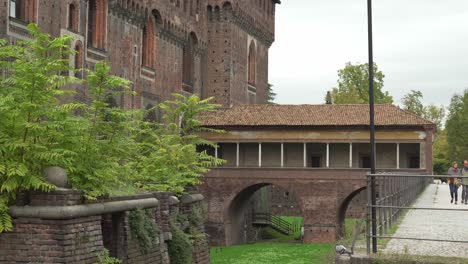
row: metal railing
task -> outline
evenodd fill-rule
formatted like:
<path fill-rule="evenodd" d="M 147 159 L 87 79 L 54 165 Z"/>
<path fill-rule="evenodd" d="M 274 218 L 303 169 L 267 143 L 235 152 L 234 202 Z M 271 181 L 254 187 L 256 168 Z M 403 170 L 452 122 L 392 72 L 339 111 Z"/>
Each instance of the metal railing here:
<path fill-rule="evenodd" d="M 443 208 L 421 207 L 411 206 L 433 180 L 435 178 L 448 178 L 452 176 L 409 174 L 369 174 L 367 177 L 367 216 L 366 237 L 367 253 L 372 252 L 377 253 L 377 239 L 394 239 L 411 240 L 428 241 L 445 242 L 468 243 L 468 241 L 460 241 L 431 238 L 400 237 L 392 236 L 389 232 L 394 225 L 396 225 L 408 210 L 459 211 L 468 211 L 468 209 L 455 209 Z M 371 196 L 374 188 L 376 195 L 375 199 Z M 374 208 L 376 213 L 371 213 Z M 468 177 L 455 177 L 458 178 L 468 178 Z M 375 219 L 371 216 L 375 215 Z M 375 204 L 371 203 L 374 200 Z M 372 228 L 375 223 L 375 228 Z"/>
<path fill-rule="evenodd" d="M 294 225 L 288 222 L 281 218 L 282 217 L 272 215 L 268 213 L 257 213 L 253 214 L 253 223 L 255 224 L 264 225 L 268 225 L 272 227 L 274 229 L 286 235 L 289 235 L 297 231 L 297 225 Z"/>

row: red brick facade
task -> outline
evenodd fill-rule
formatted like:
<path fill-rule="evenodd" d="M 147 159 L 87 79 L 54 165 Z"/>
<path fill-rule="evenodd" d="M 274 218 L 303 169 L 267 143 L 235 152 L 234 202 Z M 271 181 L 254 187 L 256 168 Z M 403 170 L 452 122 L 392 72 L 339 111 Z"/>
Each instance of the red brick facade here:
<path fill-rule="evenodd" d="M 81 49 L 77 56 L 71 59 L 71 65 L 92 69 L 97 61 L 106 60 L 111 63 L 113 74 L 129 79 L 133 82 L 133 90 L 137 92 L 137 96 L 127 96 L 117 103 L 128 108 L 142 108 L 150 104 L 153 105 L 170 98 L 172 93 L 195 93 L 204 97 L 215 96 L 217 102 L 229 107 L 234 104 L 265 103 L 268 78 L 268 50 L 274 40 L 274 11 L 277 0 L 263 0 L 259 1 L 245 0 L 230 1 L 222 0 L 163 0 L 159 1 L 135 0 L 0 0 L 0 38 L 8 38 L 13 44 L 18 39 L 27 39 L 26 23 L 37 22 L 40 28 L 53 36 L 68 34 L 74 37 L 73 49 L 82 43 Z M 248 81 L 249 71 L 255 79 L 255 85 L 249 88 Z M 81 99 L 85 91 L 80 90 L 77 98 Z M 249 53 L 251 58 L 249 65 Z"/>

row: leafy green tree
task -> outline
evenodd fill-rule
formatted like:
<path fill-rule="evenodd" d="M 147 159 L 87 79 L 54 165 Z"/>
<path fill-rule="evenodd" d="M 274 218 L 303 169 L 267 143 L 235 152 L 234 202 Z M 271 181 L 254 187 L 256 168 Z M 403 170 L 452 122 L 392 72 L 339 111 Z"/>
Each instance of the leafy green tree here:
<path fill-rule="evenodd" d="M 174 94 L 174 100 L 170 100 L 161 104 L 160 107 L 165 113 L 163 117 L 165 123 L 156 128 L 154 123 L 141 121 L 140 124 L 140 131 L 137 137 L 139 155 L 135 157 L 133 164 L 136 168 L 137 174 L 136 183 L 138 188 L 147 191 L 163 190 L 179 193 L 184 192 L 186 187 L 200 184 L 200 179 L 204 174 L 208 172 L 210 167 L 221 165 L 224 161 L 211 156 L 206 151 L 198 152 L 196 147 L 207 146 L 215 147 L 212 143 L 201 138 L 200 133 L 207 132 L 219 132 L 215 130 L 203 128 L 199 119 L 199 115 L 215 111 L 217 105 L 208 103 L 212 98 L 201 100 L 195 95 L 188 97 L 176 94 Z"/>
<path fill-rule="evenodd" d="M 403 108 L 404 109 L 410 112 L 422 117 L 424 113 L 424 107 L 421 101 L 423 97 L 422 91 L 412 90 L 408 94 L 404 96 L 402 100 Z"/>
<path fill-rule="evenodd" d="M 433 149 L 433 170 L 435 174 L 439 175 L 443 175 L 447 174 L 447 171 L 451 165 L 451 161 L 450 161 L 448 153 L 447 134 L 446 130 L 443 130 L 438 132 L 437 136 L 434 142 Z"/>
<path fill-rule="evenodd" d="M 12 230 L 11 219 L 7 212 L 9 203 L 16 198 L 17 192 L 32 190 L 48 191 L 55 188 L 44 181 L 43 170 L 48 166 L 56 165 L 66 167 L 73 164 L 73 152 L 56 143 L 63 137 L 63 131 L 71 130 L 75 124 L 67 118 L 70 112 L 78 109 L 82 105 L 72 103 L 60 104 L 59 99 L 68 94 L 66 90 L 60 88 L 74 80 L 69 77 L 60 75 L 61 72 L 70 70 L 68 61 L 62 58 L 68 58 L 72 53 L 70 46 L 70 37 L 65 36 L 54 39 L 45 34 L 40 33 L 36 25 L 29 25 L 28 29 L 35 41 L 19 41 L 17 45 L 9 45 L 4 41 L 0 41 L 0 71 L 6 72 L 6 77 L 0 77 L 0 164 L 0 232 Z"/>
<path fill-rule="evenodd" d="M 10 45 L 5 41 L 0 41 L 0 72 L 7 73 L 0 76 L 0 233 L 14 228 L 7 208 L 20 192 L 34 190 L 46 192 L 56 187 L 44 181 L 43 170 L 49 166 L 60 166 L 67 170 L 72 187 L 82 191 L 89 200 L 103 195 L 132 190 L 185 192 L 186 187 L 200 183 L 200 179 L 211 167 L 222 164 L 222 160 L 208 155 L 207 151 L 198 151 L 201 146 L 214 146 L 201 138 L 200 133 L 213 130 L 203 128 L 199 119 L 200 114 L 215 111 L 216 106 L 195 96 L 187 97 L 175 95 L 175 100 L 164 102 L 160 106 L 165 112 L 163 125 L 146 121 L 145 114 L 154 109 L 138 110 L 126 110 L 117 106 L 113 98 L 129 92 L 129 81 L 109 74 L 111 68 L 104 62 L 96 63 L 94 71 L 88 71 L 85 82 L 90 90 L 90 104 L 64 103 L 74 93 L 62 87 L 79 81 L 62 73 L 72 71 L 67 58 L 75 54 L 70 45 L 71 38 L 66 36 L 53 39 L 39 31 L 36 25 L 28 25 L 30 33 L 35 40 L 20 42 L 16 45 Z"/>
<path fill-rule="evenodd" d="M 275 102 L 274 102 L 276 98 L 277 94 L 273 91 L 273 86 L 272 84 L 268 84 L 267 97 L 267 103 L 270 104 L 275 104 Z"/>
<path fill-rule="evenodd" d="M 346 66 L 338 71 L 338 88 L 333 88 L 331 95 L 334 104 L 365 104 L 369 103 L 369 69 L 368 64 L 358 64 L 354 65 L 347 62 Z M 384 80 L 385 75 L 380 71 L 378 69 L 376 63 L 374 66 L 374 91 L 375 103 L 381 104 L 386 103 L 393 103 L 393 99 L 387 91 L 383 92 Z"/>
<path fill-rule="evenodd" d="M 403 105 L 403 109 L 415 114 L 428 120 L 436 124 L 438 130 L 441 130 L 443 127 L 443 120 L 445 116 L 445 106 L 439 106 L 432 104 L 426 105 L 425 107 L 421 101 L 423 97 L 422 92 L 417 90 L 411 90 L 408 94 L 403 97 L 402 101 Z"/>
<path fill-rule="evenodd" d="M 432 122 L 436 124 L 437 129 L 440 130 L 443 128 L 443 121 L 444 119 L 446 114 L 445 107 L 441 105 L 442 106 L 433 105 L 435 104 L 431 104 L 424 107 L 424 112 L 423 117 Z"/>
<path fill-rule="evenodd" d="M 67 138 L 61 144 L 74 151 L 74 163 L 66 167 L 72 186 L 81 190 L 90 199 L 113 192 L 114 190 L 126 188 L 132 183 L 128 178 L 131 174 L 130 169 L 124 161 L 129 159 L 136 153 L 135 144 L 131 140 L 133 116 L 133 111 L 126 111 L 113 103 L 115 97 L 119 97 L 123 93 L 129 93 L 129 81 L 115 76 L 110 75 L 110 67 L 104 62 L 98 62 L 95 67 L 95 71 L 88 71 L 86 82 L 89 86 L 91 104 L 82 108 L 83 115 L 75 118 L 80 125 L 72 131 L 67 131 Z"/>
<path fill-rule="evenodd" d="M 454 95 L 451 100 L 448 117 L 446 123 L 447 138 L 448 152 L 448 158 L 451 160 L 461 160 L 468 159 L 468 133 L 466 133 L 468 130 L 468 89 L 461 94 Z"/>

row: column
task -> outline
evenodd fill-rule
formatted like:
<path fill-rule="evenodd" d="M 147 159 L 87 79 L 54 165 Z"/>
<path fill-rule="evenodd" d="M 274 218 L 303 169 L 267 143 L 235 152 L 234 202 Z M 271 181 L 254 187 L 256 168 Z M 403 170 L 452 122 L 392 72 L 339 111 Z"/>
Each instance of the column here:
<path fill-rule="evenodd" d="M 420 164 L 419 169 L 426 169 L 426 151 L 425 153 L 426 147 L 426 142 L 421 142 L 419 145 L 419 151 L 420 155 L 419 156 L 420 160 Z"/>
<path fill-rule="evenodd" d="M 259 143 L 258 150 L 259 150 L 258 155 L 258 167 L 262 167 L 262 145 L 263 144 Z"/>
<path fill-rule="evenodd" d="M 353 150 L 353 145 L 351 142 L 349 145 L 349 167 L 352 168 L 353 166 L 353 154 L 352 156 Z"/>
<path fill-rule="evenodd" d="M 326 167 L 329 168 L 330 154 L 330 145 L 328 142 L 326 145 Z"/>
<path fill-rule="evenodd" d="M 218 156 L 218 146 L 216 143 L 215 148 L 215 157 L 217 160 Z"/>
<path fill-rule="evenodd" d="M 307 143 L 304 143 L 303 148 L 303 165 L 305 169 L 307 166 Z"/>
<path fill-rule="evenodd" d="M 396 146 L 396 168 L 399 169 L 400 169 L 400 143 L 397 143 Z"/>
<path fill-rule="evenodd" d="M 283 169 L 284 165 L 284 143 L 281 143 L 281 166 Z"/>
<path fill-rule="evenodd" d="M 240 149 L 239 143 L 236 143 L 236 167 L 239 167 L 239 160 L 240 162 L 239 155 L 239 147 Z"/>

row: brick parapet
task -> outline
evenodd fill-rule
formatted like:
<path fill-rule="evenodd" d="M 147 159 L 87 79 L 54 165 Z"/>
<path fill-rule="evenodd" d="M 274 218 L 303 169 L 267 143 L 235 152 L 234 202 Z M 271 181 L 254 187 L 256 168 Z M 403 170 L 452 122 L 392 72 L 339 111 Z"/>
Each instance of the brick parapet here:
<path fill-rule="evenodd" d="M 123 264 L 143 264 L 147 263 L 170 264 L 167 241 L 171 239 L 170 226 L 171 213 L 176 214 L 180 211 L 191 215 L 194 205 L 201 203 L 202 195 L 192 195 L 182 203 L 170 193 L 151 193 L 128 196 L 110 197 L 93 202 L 85 201 L 79 191 L 64 189 L 58 189 L 49 193 L 32 192 L 28 194 L 21 194 L 11 211 L 14 218 L 14 231 L 0 234 L 0 263 L 96 263 L 98 255 L 103 253 L 104 249 L 109 250 L 110 255 L 121 259 Z M 155 214 L 149 218 L 157 225 L 158 233 L 156 237 L 154 246 L 146 252 L 141 250 L 139 238 L 136 238 L 131 228 L 129 217 L 131 210 L 139 207 L 153 209 Z M 209 264 L 209 251 L 206 239 L 198 239 L 194 248 L 194 263 Z M 203 224 L 196 227 L 199 232 L 204 233 Z"/>

